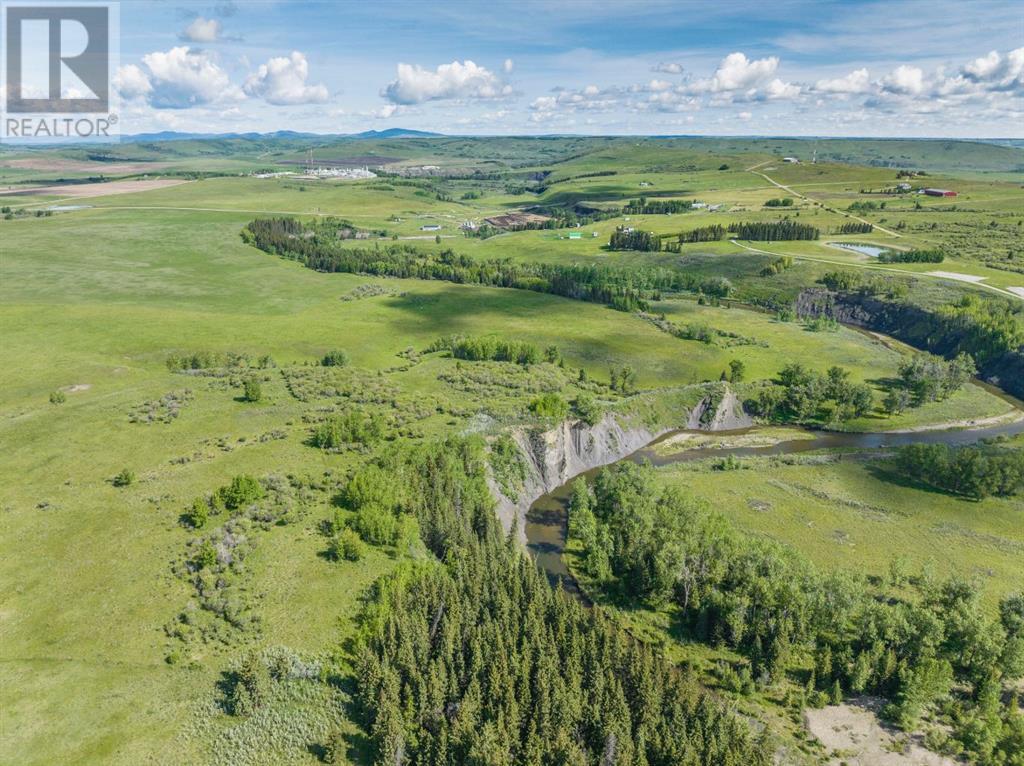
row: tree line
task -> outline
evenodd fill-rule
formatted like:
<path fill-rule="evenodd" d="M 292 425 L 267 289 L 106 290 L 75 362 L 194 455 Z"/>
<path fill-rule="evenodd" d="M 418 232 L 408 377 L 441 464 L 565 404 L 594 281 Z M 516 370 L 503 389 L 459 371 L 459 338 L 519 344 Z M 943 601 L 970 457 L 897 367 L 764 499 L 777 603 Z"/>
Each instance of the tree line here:
<path fill-rule="evenodd" d="M 803 224 L 789 220 L 770 222 L 749 222 L 735 223 L 730 226 L 730 231 L 734 232 L 737 238 L 742 240 L 767 241 L 817 240 L 820 235 L 819 229 L 811 225 Z"/>
<path fill-rule="evenodd" d="M 838 234 L 867 234 L 872 232 L 874 228 L 873 224 L 861 222 L 850 222 L 842 224 L 837 231 Z"/>
<path fill-rule="evenodd" d="M 661 250 L 661 239 L 657 234 L 628 227 L 618 226 L 611 236 L 609 246 L 610 250 L 631 250 L 648 252 Z"/>
<path fill-rule="evenodd" d="M 899 472 L 913 479 L 945 491 L 979 500 L 991 495 L 1002 496 L 1017 495 L 1024 487 L 1024 450 L 968 447 L 957 448 L 942 444 L 916 444 L 903 447 L 899 450 L 893 464 Z"/>
<path fill-rule="evenodd" d="M 428 347 L 427 352 L 449 350 L 454 358 L 470 361 L 489 361 L 512 362 L 524 365 L 535 364 L 541 361 L 543 357 L 538 347 L 528 342 L 504 340 L 489 336 L 471 337 L 454 336 L 439 339 Z M 553 361 L 557 361 L 557 349 L 555 349 L 555 357 Z"/>
<path fill-rule="evenodd" d="M 886 250 L 879 254 L 878 258 L 879 262 L 886 263 L 943 263 L 945 255 L 941 250 L 935 249 L 913 249 L 908 251 Z"/>
<path fill-rule="evenodd" d="M 645 195 L 637 199 L 630 199 L 622 209 L 623 213 L 627 215 L 656 214 L 671 214 L 687 212 L 693 209 L 694 200 L 656 199 L 648 199 Z"/>
<path fill-rule="evenodd" d="M 305 225 L 292 218 L 254 219 L 242 231 L 244 241 L 267 252 L 295 260 L 316 271 L 447 281 L 460 284 L 474 284 L 528 290 L 607 305 L 624 311 L 646 310 L 649 300 L 658 300 L 663 292 L 692 292 L 726 298 L 733 287 L 728 280 L 685 273 L 674 269 L 647 266 L 626 268 L 597 264 L 567 264 L 521 263 L 506 259 L 476 260 L 448 249 L 438 252 L 426 251 L 404 244 L 375 245 L 371 248 L 347 247 L 339 243 L 328 225 L 316 222 Z"/>

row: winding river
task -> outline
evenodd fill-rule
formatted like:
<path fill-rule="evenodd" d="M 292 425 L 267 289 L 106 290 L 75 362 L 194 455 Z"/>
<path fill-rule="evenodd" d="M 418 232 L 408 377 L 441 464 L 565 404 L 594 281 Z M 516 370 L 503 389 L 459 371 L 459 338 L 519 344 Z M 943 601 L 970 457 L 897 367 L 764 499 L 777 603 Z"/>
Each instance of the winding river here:
<path fill-rule="evenodd" d="M 709 432 L 672 431 L 623 459 L 634 462 L 647 462 L 659 466 L 711 458 L 783 455 L 825 449 L 869 449 L 890 448 L 916 443 L 941 443 L 954 446 L 971 444 L 986 439 L 1024 433 L 1024 419 L 1012 422 L 974 429 L 941 430 L 904 433 L 844 433 L 806 430 L 799 438 L 780 441 L 769 446 L 720 448 L 696 448 L 667 452 L 657 450 L 657 445 L 679 434 L 695 433 L 707 436 Z M 563 588 L 586 601 L 562 558 L 567 534 L 568 504 L 573 480 L 538 498 L 531 506 L 527 515 L 526 534 L 528 545 L 537 562 L 553 583 L 560 582 Z M 716 432 L 716 436 L 769 432 L 770 428 L 755 427 L 738 431 Z M 581 475 L 591 480 L 601 468 L 596 468 Z M 1019 409 L 1024 410 L 1024 404 L 1002 395 Z"/>

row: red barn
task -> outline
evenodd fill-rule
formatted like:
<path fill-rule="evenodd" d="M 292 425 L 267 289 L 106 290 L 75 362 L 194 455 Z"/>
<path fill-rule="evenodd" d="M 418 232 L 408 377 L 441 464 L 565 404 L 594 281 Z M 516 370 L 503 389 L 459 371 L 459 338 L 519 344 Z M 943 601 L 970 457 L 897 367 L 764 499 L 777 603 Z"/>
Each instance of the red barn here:
<path fill-rule="evenodd" d="M 926 188 L 922 190 L 924 194 L 931 196 L 942 197 L 956 197 L 958 192 L 950 190 L 931 188 Z"/>

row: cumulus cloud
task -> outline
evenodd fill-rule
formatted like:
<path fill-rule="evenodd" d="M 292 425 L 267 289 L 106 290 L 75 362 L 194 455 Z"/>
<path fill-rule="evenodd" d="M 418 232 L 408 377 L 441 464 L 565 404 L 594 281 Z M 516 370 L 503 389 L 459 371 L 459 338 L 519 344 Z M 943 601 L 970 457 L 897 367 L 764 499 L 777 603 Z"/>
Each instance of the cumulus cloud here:
<path fill-rule="evenodd" d="M 818 80 L 814 86 L 816 90 L 825 93 L 848 94 L 860 94 L 868 92 L 871 85 L 869 73 L 865 67 L 852 72 L 841 78 Z"/>
<path fill-rule="evenodd" d="M 185 41 L 201 43 L 213 43 L 218 41 L 222 35 L 222 26 L 220 21 L 216 19 L 208 19 L 201 16 L 198 16 L 184 29 L 180 36 Z"/>
<path fill-rule="evenodd" d="M 886 92 L 901 95 L 909 95 L 913 96 L 921 94 L 925 87 L 923 70 L 917 67 L 902 64 L 881 80 L 881 89 Z"/>
<path fill-rule="evenodd" d="M 115 83 L 121 95 L 127 98 L 144 98 L 156 109 L 179 109 L 235 101 L 244 98 L 241 90 L 231 82 L 227 74 L 207 52 L 179 46 L 165 52 L 157 51 L 145 54 L 142 59 L 143 67 L 132 65 L 121 67 L 115 77 Z"/>
<path fill-rule="evenodd" d="M 779 59 L 773 56 L 762 59 L 750 60 L 742 52 L 734 52 L 725 57 L 710 80 L 703 83 L 703 87 L 713 92 L 734 91 L 749 89 L 763 82 L 773 75 L 778 67 Z"/>
<path fill-rule="evenodd" d="M 514 67 L 514 63 L 511 58 L 507 58 L 504 62 L 503 67 L 505 73 L 508 74 L 512 72 Z"/>
<path fill-rule="evenodd" d="M 986 84 L 995 89 L 1012 90 L 1024 90 L 1024 46 L 1008 52 L 1005 56 L 1001 56 L 998 51 L 993 50 L 988 54 L 964 65 L 960 73 L 964 78 L 980 84 Z"/>
<path fill-rule="evenodd" d="M 765 95 L 768 100 L 781 100 L 794 99 L 800 96 L 802 89 L 801 85 L 785 82 L 778 78 L 776 78 L 765 86 Z"/>
<path fill-rule="evenodd" d="M 113 79 L 114 86 L 123 98 L 132 99 L 148 96 L 152 91 L 153 87 L 147 74 L 137 65 L 131 64 L 119 68 Z"/>
<path fill-rule="evenodd" d="M 308 76 L 308 63 L 304 55 L 298 51 L 294 51 L 287 57 L 273 57 L 247 78 L 244 84 L 244 92 L 248 95 L 261 98 L 274 105 L 292 105 L 327 102 L 328 90 L 323 84 L 311 85 L 306 84 Z"/>
<path fill-rule="evenodd" d="M 512 88 L 494 73 L 470 60 L 439 65 L 436 70 L 428 70 L 416 65 L 400 63 L 397 68 L 397 79 L 387 85 L 382 94 L 394 104 L 409 105 L 444 99 L 480 100 L 506 97 L 512 95 Z"/>

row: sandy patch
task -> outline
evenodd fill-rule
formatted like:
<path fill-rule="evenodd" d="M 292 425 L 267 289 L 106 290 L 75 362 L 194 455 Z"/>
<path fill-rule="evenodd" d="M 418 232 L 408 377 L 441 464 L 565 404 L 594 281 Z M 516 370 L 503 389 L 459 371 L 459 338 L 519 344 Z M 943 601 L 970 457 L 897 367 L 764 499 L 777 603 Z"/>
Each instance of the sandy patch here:
<path fill-rule="evenodd" d="M 75 384 L 64 388 L 63 390 L 69 393 L 75 393 L 88 390 L 91 388 L 91 384 L 80 383 L 82 384 Z"/>
<path fill-rule="evenodd" d="M 83 198 L 105 196 L 140 192 L 179 185 L 189 182 L 183 179 L 153 179 L 147 180 L 114 181 L 103 183 L 71 184 L 42 187 L 25 188 L 11 191 L 0 191 L 0 195 L 4 194 L 21 196 L 28 195 L 38 195 L 57 196 L 63 198 Z"/>
<path fill-rule="evenodd" d="M 985 281 L 986 278 L 978 276 L 955 272 L 941 271 L 928 271 L 928 275 L 977 284 Z"/>
<path fill-rule="evenodd" d="M 829 706 L 819 710 L 809 709 L 804 714 L 806 728 L 833 756 L 828 763 L 832 766 L 844 763 L 850 766 L 956 766 L 956 761 L 925 749 L 912 737 L 882 725 L 876 713 L 881 708 L 881 700 L 866 697 L 853 700 L 848 704 Z"/>
<path fill-rule="evenodd" d="M 980 429 L 1013 423 L 1024 419 L 1024 412 L 1014 409 L 1003 414 L 984 418 L 966 419 L 923 425 L 904 429 L 885 431 L 884 433 L 894 434 L 907 433 L 919 433 L 933 431 L 962 430 Z"/>
<path fill-rule="evenodd" d="M 697 449 L 729 449 L 771 447 L 783 442 L 806 439 L 814 439 L 816 435 L 800 429 L 773 428 L 743 433 L 723 434 L 688 432 L 678 433 L 656 444 L 654 450 L 660 455 L 668 455 L 683 451 Z"/>
<path fill-rule="evenodd" d="M 67 172 L 96 172 L 105 175 L 131 174 L 151 172 L 167 167 L 168 163 L 124 162 L 102 162 L 80 161 L 42 156 L 8 160 L 0 163 L 0 167 L 4 167 L 44 171 Z"/>

